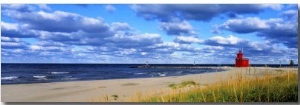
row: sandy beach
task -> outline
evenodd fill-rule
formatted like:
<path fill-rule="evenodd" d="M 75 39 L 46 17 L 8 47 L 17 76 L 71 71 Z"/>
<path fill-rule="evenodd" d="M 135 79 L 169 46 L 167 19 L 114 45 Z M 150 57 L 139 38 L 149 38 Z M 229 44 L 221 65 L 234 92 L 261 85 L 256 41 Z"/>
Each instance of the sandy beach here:
<path fill-rule="evenodd" d="M 133 96 L 136 92 L 146 92 L 163 89 L 169 88 L 168 85 L 174 83 L 179 83 L 183 81 L 190 80 L 194 81 L 199 84 L 208 84 L 216 82 L 227 78 L 234 75 L 229 75 L 237 71 L 249 72 L 249 68 L 242 69 L 238 69 L 227 67 L 222 68 L 227 70 L 226 71 L 198 74 L 179 76 L 164 77 L 154 78 L 147 78 L 125 79 L 102 80 L 86 81 L 62 82 L 45 83 L 25 84 L 3 85 L 1 87 L 2 92 L 1 97 L 2 102 L 90 102 L 105 95 L 109 96 L 113 95 L 117 95 L 120 97 L 129 97 Z M 261 68 L 251 68 L 249 76 L 255 72 L 257 76 L 258 75 L 266 73 L 268 71 L 274 73 L 278 72 L 279 68 Z M 298 68 L 280 68 L 280 69 L 284 71 L 293 70 L 298 70 Z"/>

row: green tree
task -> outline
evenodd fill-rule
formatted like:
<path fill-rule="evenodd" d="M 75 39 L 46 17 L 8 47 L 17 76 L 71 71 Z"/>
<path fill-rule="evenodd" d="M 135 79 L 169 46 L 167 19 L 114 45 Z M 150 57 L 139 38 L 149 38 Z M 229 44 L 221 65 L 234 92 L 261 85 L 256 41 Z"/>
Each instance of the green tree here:
<path fill-rule="evenodd" d="M 290 65 L 291 67 L 295 65 L 294 64 L 293 60 L 290 60 Z"/>

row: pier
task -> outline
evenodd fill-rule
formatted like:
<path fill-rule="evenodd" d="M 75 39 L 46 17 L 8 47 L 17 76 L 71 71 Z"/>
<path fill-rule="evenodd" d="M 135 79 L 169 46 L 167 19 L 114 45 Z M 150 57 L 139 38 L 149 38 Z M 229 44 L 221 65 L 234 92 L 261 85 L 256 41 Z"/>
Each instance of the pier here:
<path fill-rule="evenodd" d="M 217 69 L 221 69 L 230 68 L 232 67 L 226 66 L 200 66 L 192 65 L 190 66 L 186 65 L 182 65 L 184 66 L 180 65 L 176 66 L 177 65 L 167 66 L 162 66 L 158 65 L 156 66 L 144 65 L 140 65 L 142 66 L 138 66 L 134 68 L 158 68 L 169 69 L 167 68 L 174 69 L 215 69 L 213 70 Z"/>

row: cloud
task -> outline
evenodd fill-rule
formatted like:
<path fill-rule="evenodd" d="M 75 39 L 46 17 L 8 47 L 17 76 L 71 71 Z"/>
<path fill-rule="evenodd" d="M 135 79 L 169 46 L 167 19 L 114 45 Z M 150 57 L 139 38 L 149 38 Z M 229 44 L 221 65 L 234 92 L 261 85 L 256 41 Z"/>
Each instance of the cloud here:
<path fill-rule="evenodd" d="M 223 29 L 239 33 L 249 33 L 263 30 L 264 29 L 270 28 L 269 27 L 265 21 L 263 20 L 261 20 L 257 17 L 247 17 L 249 18 L 241 19 L 232 19 L 227 21 L 218 27 L 221 29 Z"/>
<path fill-rule="evenodd" d="M 298 20 L 298 11 L 296 10 L 286 10 L 288 11 L 284 11 L 284 12 L 280 14 L 284 19 L 289 20 Z"/>
<path fill-rule="evenodd" d="M 240 16 L 243 14 L 256 14 L 262 12 L 267 8 L 280 10 L 283 7 L 276 5 L 244 5 L 240 6 L 230 5 L 139 5 L 133 5 L 132 8 L 136 10 L 137 15 L 149 20 L 157 20 L 160 29 L 167 33 L 167 35 L 174 35 L 174 39 L 170 41 L 166 41 L 163 36 L 157 33 L 143 33 L 131 27 L 129 23 L 116 21 L 108 23 L 101 19 L 88 17 L 73 13 L 58 11 L 46 11 L 46 8 L 36 5 L 21 5 L 13 7 L 7 7 L 3 7 L 2 15 L 12 21 L 7 21 L 3 20 L 1 23 L 1 42 L 2 50 L 1 48 L 2 61 L 9 62 L 81 62 L 125 63 L 124 61 L 131 63 L 143 63 L 147 61 L 158 63 L 185 63 L 194 61 L 204 63 L 233 63 L 237 52 L 243 47 L 245 57 L 250 58 L 250 63 L 263 63 L 271 58 L 287 61 L 298 57 L 297 45 L 298 43 L 297 31 L 298 26 L 295 11 L 291 10 L 284 11 L 278 15 L 281 18 L 262 19 L 255 17 L 244 18 Z M 196 36 L 193 28 L 190 23 L 190 20 L 203 21 L 208 21 L 219 15 L 225 16 L 231 14 L 231 19 L 221 24 L 213 27 L 215 32 L 220 35 L 222 29 L 238 33 L 253 33 L 265 39 L 265 42 L 256 42 L 232 35 L 226 36 L 214 36 L 207 39 L 201 39 Z M 35 41 L 31 42 L 24 38 L 34 39 Z"/>
<path fill-rule="evenodd" d="M 174 42 L 178 43 L 187 44 L 197 43 L 201 43 L 204 41 L 202 40 L 201 40 L 195 37 L 191 36 L 179 36 L 175 38 L 174 41 Z"/>
<path fill-rule="evenodd" d="M 160 25 L 160 29 L 161 29 L 167 33 L 169 35 L 192 35 L 196 33 L 193 31 L 193 27 L 188 23 L 190 22 L 184 21 L 180 21 L 176 20 L 178 21 L 165 22 L 161 22 Z"/>
<path fill-rule="evenodd" d="M 73 32 L 69 33 L 57 32 L 50 32 L 42 31 L 40 37 L 38 37 L 42 40 L 49 40 L 59 42 L 70 45 L 76 45 L 80 46 L 89 45 L 94 46 L 105 45 L 106 41 L 103 40 L 106 38 L 111 37 L 113 36 L 108 36 L 114 33 L 108 33 L 110 34 L 104 33 L 89 33 L 81 31 Z"/>
<path fill-rule="evenodd" d="M 194 52 L 199 50 L 199 49 L 189 44 L 182 44 L 174 42 L 164 42 L 162 43 L 157 44 L 154 46 L 152 46 L 152 48 L 157 49 L 161 51 L 165 51 L 164 50 L 167 52 L 168 50 L 168 53 L 172 53 L 176 51 L 181 51 Z"/>
<path fill-rule="evenodd" d="M 173 4 L 158 4 L 156 5 L 152 4 L 149 4 L 145 5 L 132 5 L 131 8 L 135 11 L 137 15 L 142 17 L 147 20 L 152 20 L 156 19 L 162 21 L 168 21 L 174 17 L 183 19 L 188 20 L 206 21 L 210 21 L 213 17 L 217 16 L 223 13 L 233 12 L 239 14 L 257 14 L 263 11 L 267 8 L 278 10 L 279 10 L 283 7 L 282 6 L 278 4 L 238 4 L 240 5 L 232 4 L 214 4 L 216 5 L 208 4 L 179 4 L 181 5 Z"/>
<path fill-rule="evenodd" d="M 3 4 L 5 5 L 1 5 L 1 10 L 3 11 L 10 10 L 14 10 L 20 12 L 31 12 L 35 10 L 34 6 L 30 5 L 20 4 L 11 4 L 7 5 L 9 4 Z"/>
<path fill-rule="evenodd" d="M 39 4 L 37 5 L 40 9 L 45 10 L 51 10 L 51 9 L 48 5 L 44 4 Z"/>
<path fill-rule="evenodd" d="M 270 42 L 277 43 L 281 43 L 290 48 L 298 48 L 298 24 L 296 24 L 293 22 L 282 22 L 284 21 L 273 24 L 270 24 L 270 28 L 262 31 L 257 34 L 258 36 L 263 37 L 266 39 L 268 39 L 272 41 Z"/>
<path fill-rule="evenodd" d="M 1 21 L 1 35 L 4 36 L 18 38 L 30 38 L 39 36 L 39 35 L 38 31 L 32 30 L 30 30 L 25 27 L 27 25 L 25 24 L 21 25 L 16 23 L 8 23 Z"/>
<path fill-rule="evenodd" d="M 106 5 L 105 8 L 106 11 L 111 13 L 116 11 L 116 8 L 114 6 L 110 5 Z"/>
<path fill-rule="evenodd" d="M 155 34 L 145 33 L 146 34 L 132 35 L 122 35 L 116 34 L 114 37 L 106 38 L 107 41 L 111 42 L 111 44 L 117 47 L 124 48 L 141 48 L 153 45 L 157 43 L 161 43 L 162 41 L 162 40 L 159 34 Z"/>
<path fill-rule="evenodd" d="M 243 16 L 236 14 L 238 13 L 232 12 L 228 12 L 227 15 L 227 17 L 232 18 L 242 18 Z"/>
<path fill-rule="evenodd" d="M 3 36 L 1 38 L 1 48 L 4 49 L 26 49 L 29 44 L 30 43 L 27 43 L 23 41 L 18 38 L 11 38 Z"/>
<path fill-rule="evenodd" d="M 298 47 L 298 24 L 295 24 L 297 17 L 294 11 L 288 10 L 290 11 L 286 11 L 281 14 L 282 16 L 286 16 L 293 19 L 289 20 L 284 20 L 281 18 L 272 18 L 265 20 L 263 20 L 257 17 L 250 17 L 242 19 L 232 19 L 227 21 L 218 27 L 221 29 L 230 31 L 243 34 L 246 33 L 256 33 L 258 37 L 262 37 L 266 40 L 269 40 L 274 43 L 281 43 L 291 48 L 295 48 Z"/>
<path fill-rule="evenodd" d="M 2 14 L 13 19 L 14 19 L 19 22 L 25 24 L 28 29 L 39 30 L 47 31 L 52 32 L 75 32 L 81 30 L 87 32 L 95 33 L 96 32 L 104 32 L 109 30 L 108 24 L 106 24 L 103 20 L 99 19 L 91 18 L 79 15 L 74 13 L 70 13 L 61 11 L 55 11 L 51 13 L 46 12 L 42 11 L 34 12 L 22 12 L 11 9 L 12 10 L 3 10 Z"/>
<path fill-rule="evenodd" d="M 215 62 L 217 59 L 221 64 L 223 60 L 227 61 L 222 63 L 229 63 L 230 62 L 234 63 L 234 60 L 238 51 L 243 49 L 243 52 L 245 57 L 250 59 L 250 63 L 253 64 L 265 64 L 267 59 L 268 63 L 279 63 L 274 61 L 269 60 L 270 58 L 274 58 L 274 57 L 279 60 L 289 59 L 293 59 L 297 57 L 298 55 L 297 51 L 293 48 L 278 47 L 279 44 L 272 43 L 269 41 L 260 42 L 247 40 L 248 39 L 243 39 L 236 37 L 232 36 L 232 38 L 228 37 L 227 38 L 223 37 L 222 38 L 214 37 L 207 39 L 206 42 L 210 42 L 211 43 L 206 43 L 207 46 L 205 46 L 201 49 L 193 54 L 193 56 L 197 56 L 201 57 L 205 56 L 206 62 Z M 230 39 L 236 41 L 229 41 Z M 240 40 L 236 42 L 237 38 L 238 39 Z"/>
<path fill-rule="evenodd" d="M 31 45 L 29 48 L 30 50 L 35 51 L 41 52 L 42 54 L 46 54 L 50 52 L 56 52 L 54 53 L 63 52 L 68 52 L 66 51 L 71 49 L 69 48 L 58 46 L 45 46 L 35 45 Z"/>
<path fill-rule="evenodd" d="M 122 22 L 114 22 L 112 23 L 110 28 L 114 31 L 127 31 L 132 29 L 128 23 Z"/>
<path fill-rule="evenodd" d="M 240 43 L 244 42 L 244 40 L 239 38 L 232 35 L 229 35 L 226 39 L 226 37 L 219 36 L 215 36 L 204 41 L 205 44 L 213 46 L 235 46 L 239 44 Z"/>
<path fill-rule="evenodd" d="M 237 18 L 237 14 L 232 12 L 230 12 L 226 15 L 230 18 Z"/>
<path fill-rule="evenodd" d="M 20 42 L 20 39 L 18 38 L 13 38 L 2 36 L 1 38 L 1 42 Z"/>

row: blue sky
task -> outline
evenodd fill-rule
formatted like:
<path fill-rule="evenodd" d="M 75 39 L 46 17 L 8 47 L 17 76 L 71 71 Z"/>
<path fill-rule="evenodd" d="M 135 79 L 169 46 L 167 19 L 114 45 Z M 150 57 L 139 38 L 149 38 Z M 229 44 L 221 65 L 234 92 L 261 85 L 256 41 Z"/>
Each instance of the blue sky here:
<path fill-rule="evenodd" d="M 249 58 L 251 64 L 277 64 L 280 62 L 287 65 L 291 59 L 298 64 L 298 9 L 297 4 L 231 4 L 166 4 L 113 4 L 109 5 L 103 4 L 86 4 L 82 5 L 70 4 L 15 4 L 11 5 L 7 4 L 1 4 L 1 61 L 7 63 L 144 63 L 147 61 L 150 63 L 175 63 L 186 64 L 194 62 L 204 64 L 221 64 L 219 63 L 233 64 L 238 51 L 243 49 L 245 57 Z"/>

